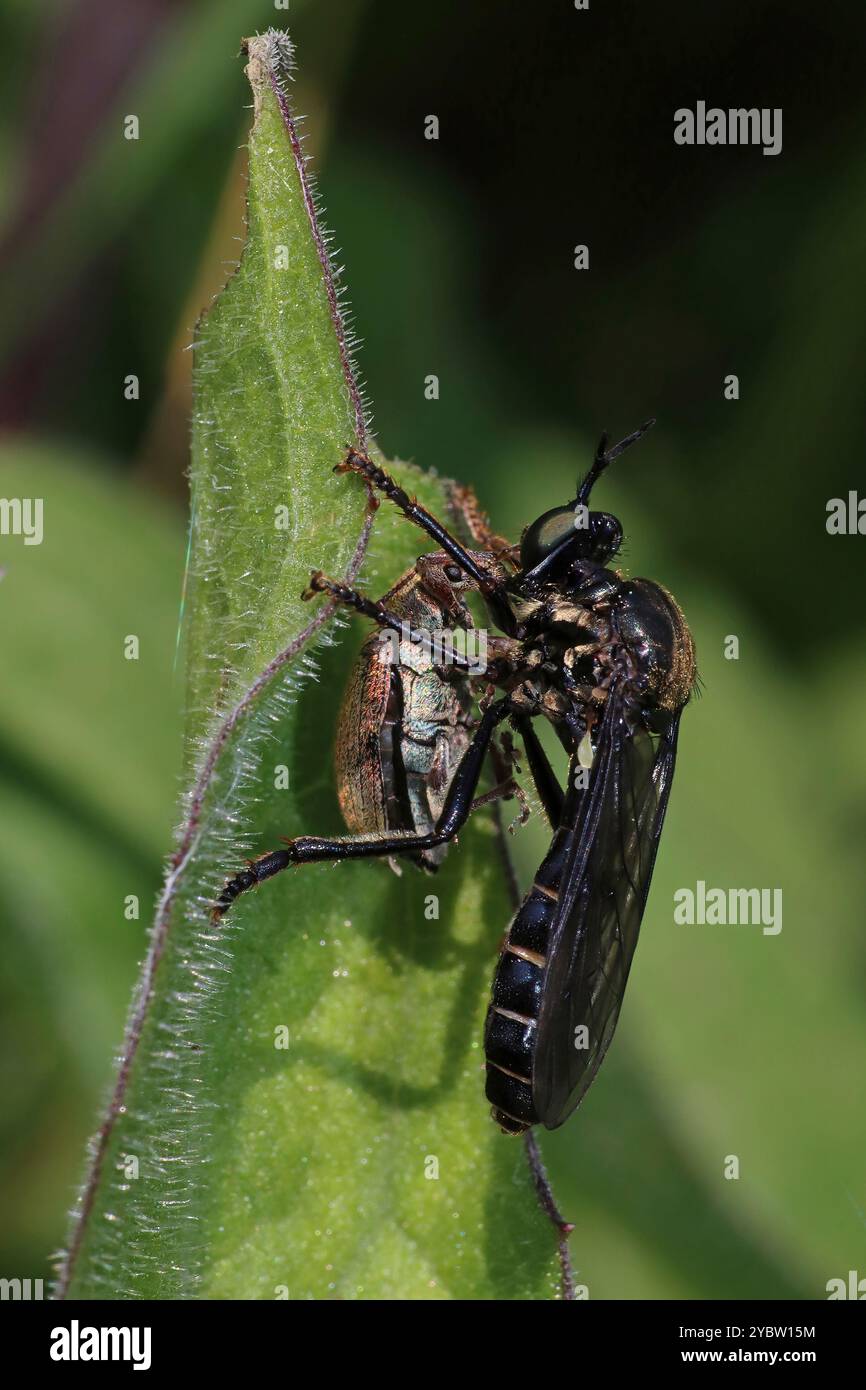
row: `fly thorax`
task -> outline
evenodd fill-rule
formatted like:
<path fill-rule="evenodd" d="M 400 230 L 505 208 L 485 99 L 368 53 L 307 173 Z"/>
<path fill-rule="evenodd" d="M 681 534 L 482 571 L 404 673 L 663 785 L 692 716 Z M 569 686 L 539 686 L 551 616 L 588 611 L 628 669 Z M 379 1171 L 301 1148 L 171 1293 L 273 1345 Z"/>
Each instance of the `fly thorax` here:
<path fill-rule="evenodd" d="M 615 611 L 616 630 L 626 656 L 631 682 L 645 703 L 669 710 L 679 709 L 687 702 L 695 673 L 694 644 L 682 613 L 672 596 L 653 581 L 637 579 L 624 584 Z"/>
<path fill-rule="evenodd" d="M 606 674 L 607 664 L 605 657 L 610 648 L 604 647 L 599 651 L 589 651 L 584 647 L 570 647 L 564 653 L 563 664 L 570 676 L 570 688 L 574 696 L 582 703 L 593 699 L 593 691 Z"/>
<path fill-rule="evenodd" d="M 517 711 L 534 714 L 541 708 L 544 695 L 546 691 L 546 681 L 530 678 L 523 681 L 512 691 L 511 698 L 512 707 Z"/>
<path fill-rule="evenodd" d="M 525 628 L 532 624 L 544 607 L 542 600 L 536 597 L 527 597 L 510 592 L 508 596 L 508 603 L 514 615 L 518 627 Z"/>

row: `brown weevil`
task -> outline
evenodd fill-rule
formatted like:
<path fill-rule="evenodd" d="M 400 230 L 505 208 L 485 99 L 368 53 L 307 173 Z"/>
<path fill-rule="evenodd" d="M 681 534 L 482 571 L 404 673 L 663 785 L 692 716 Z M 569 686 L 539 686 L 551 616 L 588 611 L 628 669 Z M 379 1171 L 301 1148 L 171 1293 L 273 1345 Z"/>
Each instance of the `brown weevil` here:
<path fill-rule="evenodd" d="M 352 671 L 341 706 L 335 737 L 334 756 L 338 800 L 347 829 L 359 836 L 404 832 L 425 835 L 432 831 L 444 807 L 444 800 L 456 768 L 470 744 L 475 721 L 476 687 L 483 689 L 487 679 L 487 633 L 482 630 L 480 648 L 466 640 L 462 651 L 453 644 L 455 630 L 472 637 L 475 625 L 464 595 L 475 585 L 445 551 L 421 556 L 379 602 L 378 629 L 367 638 Z M 475 803 L 523 795 L 510 773 L 508 754 L 494 744 L 491 749 L 498 785 Z M 304 597 L 323 592 L 356 608 L 356 593 L 315 571 Z M 422 868 L 435 873 L 449 848 L 445 842 L 407 856 Z M 506 573 L 492 552 L 470 552 L 476 564 L 503 579 Z M 382 611 L 401 626 L 383 625 Z M 397 857 L 391 857 L 392 868 L 399 872 Z"/>

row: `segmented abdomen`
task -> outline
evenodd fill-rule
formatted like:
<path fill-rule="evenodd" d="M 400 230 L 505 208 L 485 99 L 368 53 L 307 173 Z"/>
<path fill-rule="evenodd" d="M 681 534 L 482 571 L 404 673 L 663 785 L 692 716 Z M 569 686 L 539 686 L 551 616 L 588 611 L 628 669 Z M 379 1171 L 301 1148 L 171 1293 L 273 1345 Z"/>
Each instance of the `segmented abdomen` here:
<path fill-rule="evenodd" d="M 485 1026 L 485 1048 L 487 1063 L 486 1094 L 492 1105 L 492 1116 L 506 1133 L 519 1134 L 539 1120 L 532 1099 L 532 1060 L 551 930 L 555 914 L 565 854 L 572 833 L 565 828 L 558 831 L 533 885 L 510 924 L 493 980 L 492 999 Z"/>

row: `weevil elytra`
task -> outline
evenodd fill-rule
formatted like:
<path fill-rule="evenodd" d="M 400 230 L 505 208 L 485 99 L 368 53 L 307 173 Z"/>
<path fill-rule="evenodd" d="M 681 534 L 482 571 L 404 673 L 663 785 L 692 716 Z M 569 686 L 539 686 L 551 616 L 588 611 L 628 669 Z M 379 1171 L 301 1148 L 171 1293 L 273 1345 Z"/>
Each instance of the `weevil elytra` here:
<path fill-rule="evenodd" d="M 383 625 L 366 639 L 348 682 L 337 725 L 334 757 L 338 797 L 345 824 L 358 836 L 402 832 L 427 835 L 436 824 L 456 768 L 471 742 L 475 705 L 475 686 L 484 687 L 487 669 L 485 632 L 484 659 L 465 642 L 463 653 L 453 647 L 453 631 L 473 634 L 473 618 L 463 595 L 474 586 L 464 572 L 444 551 L 420 557 L 380 601 L 380 608 L 401 624 L 401 631 Z M 522 794 L 510 775 L 506 753 L 492 745 L 497 787 L 475 802 Z M 351 592 L 316 572 L 305 597 L 321 591 L 355 607 Z M 443 843 L 408 857 L 427 871 L 436 871 L 449 847 Z M 504 579 L 505 573 L 492 553 L 472 552 L 476 564 Z"/>
<path fill-rule="evenodd" d="M 538 1122 L 552 1129 L 561 1125 L 588 1091 L 613 1036 L 641 924 L 674 772 L 680 717 L 696 683 L 694 643 L 673 596 L 652 580 L 626 578 L 610 566 L 623 541 L 622 525 L 612 514 L 588 509 L 591 492 L 603 471 L 654 422 L 650 422 L 609 450 L 605 436 L 572 501 L 546 512 L 525 530 L 519 549 L 492 540 L 482 552 L 471 551 L 372 460 L 351 449 L 336 471 L 357 473 L 435 541 L 438 551 L 426 559 L 436 580 L 480 593 L 501 636 L 494 637 L 487 684 L 505 693 L 479 701 L 477 719 L 471 729 L 466 699 L 474 690 L 461 671 L 449 715 L 447 774 L 435 755 L 419 760 L 413 788 L 396 789 L 355 742 L 342 769 L 344 813 L 356 834 L 349 838 L 297 837 L 227 881 L 213 909 L 218 919 L 240 894 L 295 864 L 352 858 L 407 856 L 430 868 L 482 799 L 475 797 L 482 770 L 506 719 L 522 739 L 533 780 L 554 832 L 552 844 L 507 932 L 495 974 L 485 1033 L 487 1091 L 494 1117 L 505 1132 L 518 1135 Z M 406 617 L 318 574 L 311 586 L 367 614 L 382 628 L 400 632 Z M 548 719 L 569 756 L 567 784 L 561 788 L 531 724 L 540 715 Z M 410 692 L 411 751 L 429 712 L 427 695 Z M 380 701 L 373 726 L 380 763 L 390 716 Z M 442 588 L 433 609 L 455 616 Z M 424 560 L 417 566 L 413 604 L 416 617 Z M 401 604 L 398 584 L 387 598 Z"/>

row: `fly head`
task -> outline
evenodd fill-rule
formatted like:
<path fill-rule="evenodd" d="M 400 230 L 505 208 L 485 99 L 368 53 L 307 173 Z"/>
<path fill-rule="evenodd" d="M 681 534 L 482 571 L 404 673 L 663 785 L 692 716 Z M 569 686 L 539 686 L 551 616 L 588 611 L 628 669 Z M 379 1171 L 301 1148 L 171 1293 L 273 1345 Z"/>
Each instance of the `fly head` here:
<path fill-rule="evenodd" d="M 525 593 L 541 583 L 554 583 L 576 595 L 598 580 L 598 570 L 609 564 L 619 551 L 623 538 L 623 530 L 617 518 L 608 512 L 589 509 L 589 500 L 594 484 L 613 460 L 647 431 L 655 421 L 650 420 L 612 448 L 608 448 L 607 435 L 602 437 L 589 471 L 579 483 L 576 496 L 569 504 L 548 510 L 528 527 L 520 541 L 521 569 L 512 587 Z"/>

